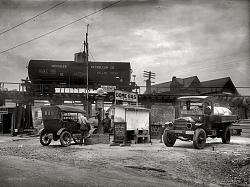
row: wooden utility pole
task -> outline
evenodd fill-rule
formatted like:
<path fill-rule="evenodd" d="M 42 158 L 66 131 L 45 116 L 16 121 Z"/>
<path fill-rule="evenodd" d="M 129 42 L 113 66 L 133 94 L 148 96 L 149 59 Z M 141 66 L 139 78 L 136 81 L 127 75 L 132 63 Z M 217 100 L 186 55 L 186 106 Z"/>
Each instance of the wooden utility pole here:
<path fill-rule="evenodd" d="M 89 57 L 88 50 L 88 30 L 89 24 L 87 24 L 86 40 L 84 50 L 86 46 L 85 62 L 86 60 L 86 109 L 88 117 L 90 115 L 89 108 L 89 68 L 88 55 Z"/>
<path fill-rule="evenodd" d="M 151 83 L 154 83 L 150 80 L 153 79 L 155 79 L 155 73 L 154 73 L 150 71 L 144 71 L 144 77 L 147 78 L 146 81 L 146 92 L 147 94 L 151 94 Z M 149 142 L 152 143 L 151 138 L 151 124 L 152 120 L 151 113 L 150 111 L 149 118 L 149 132 L 150 138 Z M 152 108 L 152 102 L 148 102 L 146 107 L 150 109 Z"/>
<path fill-rule="evenodd" d="M 151 79 L 155 79 L 155 73 L 154 73 L 150 71 L 144 71 L 144 73 L 143 77 L 147 78 L 146 81 L 146 92 L 147 94 L 151 94 L 151 83 L 155 83 L 151 81 Z"/>

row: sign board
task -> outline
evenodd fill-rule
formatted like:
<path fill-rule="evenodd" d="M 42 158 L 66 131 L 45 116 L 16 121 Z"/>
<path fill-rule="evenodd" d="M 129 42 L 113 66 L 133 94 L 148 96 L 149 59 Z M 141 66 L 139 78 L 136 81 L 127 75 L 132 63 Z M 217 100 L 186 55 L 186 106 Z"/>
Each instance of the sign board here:
<path fill-rule="evenodd" d="M 8 109 L 6 108 L 0 108 L 0 114 L 8 114 Z"/>
<path fill-rule="evenodd" d="M 104 103 L 103 99 L 97 99 L 96 102 L 96 109 L 103 109 L 104 107 Z"/>
<path fill-rule="evenodd" d="M 115 98 L 116 102 L 118 100 L 128 102 L 136 102 L 137 104 L 138 100 L 138 94 L 136 93 L 123 91 L 117 90 L 115 90 Z"/>
<path fill-rule="evenodd" d="M 104 91 L 105 92 L 109 93 L 110 92 L 115 92 L 116 86 L 115 86 L 101 85 L 101 87 Z"/>
<path fill-rule="evenodd" d="M 121 143 L 126 142 L 127 134 L 126 122 L 114 122 L 114 142 L 117 143 Z"/>

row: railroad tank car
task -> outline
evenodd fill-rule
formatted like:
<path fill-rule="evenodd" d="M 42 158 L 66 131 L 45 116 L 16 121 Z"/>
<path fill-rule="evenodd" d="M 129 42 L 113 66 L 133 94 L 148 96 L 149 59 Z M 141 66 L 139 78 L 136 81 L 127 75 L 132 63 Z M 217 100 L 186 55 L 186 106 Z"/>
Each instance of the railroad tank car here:
<path fill-rule="evenodd" d="M 28 73 L 29 79 L 32 85 L 37 88 L 42 85 L 47 85 L 47 89 L 52 88 L 50 91 L 54 92 L 54 87 L 61 87 L 82 88 L 86 88 L 87 80 L 87 62 L 64 61 L 42 60 L 30 60 L 28 67 Z M 88 83 L 89 87 L 94 89 L 101 85 L 113 85 L 126 88 L 129 87 L 131 76 L 131 68 L 129 62 L 88 62 Z"/>

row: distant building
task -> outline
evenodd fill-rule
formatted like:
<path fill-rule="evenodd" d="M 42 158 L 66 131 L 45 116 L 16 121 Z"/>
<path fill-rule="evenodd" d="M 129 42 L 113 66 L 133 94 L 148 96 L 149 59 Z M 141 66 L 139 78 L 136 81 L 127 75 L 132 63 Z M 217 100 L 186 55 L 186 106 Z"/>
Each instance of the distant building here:
<path fill-rule="evenodd" d="M 172 81 L 156 84 L 151 86 L 151 94 L 172 95 L 177 95 L 175 96 L 182 95 L 209 95 L 213 94 L 218 95 L 225 95 L 229 94 L 232 95 L 239 95 L 239 94 L 237 90 L 230 77 L 228 77 L 201 82 L 200 81 L 197 76 L 195 76 L 184 78 L 178 78 L 174 76 L 173 78 L 172 76 Z M 145 95 L 146 94 L 150 94 L 149 89 L 146 89 Z"/>
<path fill-rule="evenodd" d="M 230 77 L 227 77 L 223 78 L 217 79 L 201 82 L 200 85 L 200 91 L 202 95 L 213 94 L 226 94 L 239 95 L 238 91 L 237 90 Z"/>

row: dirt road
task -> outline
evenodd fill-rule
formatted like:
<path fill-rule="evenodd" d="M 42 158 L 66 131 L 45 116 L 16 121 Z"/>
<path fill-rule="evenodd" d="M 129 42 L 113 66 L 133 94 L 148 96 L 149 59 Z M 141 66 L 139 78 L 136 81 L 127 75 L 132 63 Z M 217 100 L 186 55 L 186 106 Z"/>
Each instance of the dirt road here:
<path fill-rule="evenodd" d="M 104 144 L 83 146 L 75 145 L 68 147 L 61 147 L 59 142 L 53 142 L 50 146 L 46 147 L 42 146 L 37 138 L 15 141 L 0 141 L 0 177 L 1 183 L 10 186 L 95 186 L 196 186 L 236 185 L 249 185 L 250 171 L 249 173 L 250 159 L 250 138 L 232 137 L 232 143 L 228 145 L 222 144 L 220 139 L 209 139 L 205 149 L 201 150 L 193 149 L 191 142 L 185 142 L 177 141 L 175 147 L 170 148 L 161 143 L 157 140 L 150 144 L 135 144 L 129 147 L 112 147 Z"/>

